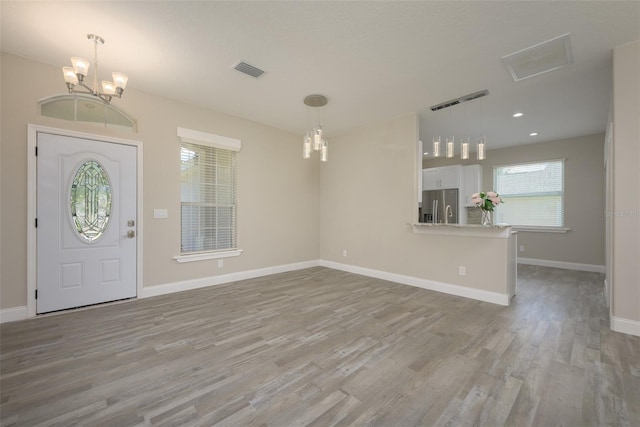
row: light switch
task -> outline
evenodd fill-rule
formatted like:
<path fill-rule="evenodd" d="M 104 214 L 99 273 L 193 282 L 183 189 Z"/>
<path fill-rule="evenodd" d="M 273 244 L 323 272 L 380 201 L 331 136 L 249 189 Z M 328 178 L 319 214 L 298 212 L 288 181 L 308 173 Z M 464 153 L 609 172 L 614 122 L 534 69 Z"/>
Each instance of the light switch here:
<path fill-rule="evenodd" d="M 161 219 L 169 218 L 168 217 L 168 210 L 166 209 L 154 209 L 154 218 Z"/>

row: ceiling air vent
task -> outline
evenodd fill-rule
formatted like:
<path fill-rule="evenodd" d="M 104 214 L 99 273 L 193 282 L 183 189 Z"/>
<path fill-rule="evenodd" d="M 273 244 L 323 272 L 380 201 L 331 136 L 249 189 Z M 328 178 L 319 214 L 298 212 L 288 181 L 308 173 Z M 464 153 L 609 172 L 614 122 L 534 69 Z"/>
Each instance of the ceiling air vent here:
<path fill-rule="evenodd" d="M 234 69 L 250 76 L 257 78 L 264 74 L 264 71 L 247 63 L 243 61 L 240 61 L 239 63 L 234 66 Z"/>
<path fill-rule="evenodd" d="M 573 63 L 573 59 L 570 40 L 570 36 L 568 33 L 563 35 L 535 45 L 502 57 L 514 80 L 518 81 L 558 69 L 566 65 Z"/>
<path fill-rule="evenodd" d="M 447 101 L 430 107 L 431 111 L 436 111 L 453 106 L 459 104 L 463 102 L 470 101 L 482 97 L 486 96 L 490 93 L 487 89 L 470 94 L 462 96 L 458 98 Z"/>

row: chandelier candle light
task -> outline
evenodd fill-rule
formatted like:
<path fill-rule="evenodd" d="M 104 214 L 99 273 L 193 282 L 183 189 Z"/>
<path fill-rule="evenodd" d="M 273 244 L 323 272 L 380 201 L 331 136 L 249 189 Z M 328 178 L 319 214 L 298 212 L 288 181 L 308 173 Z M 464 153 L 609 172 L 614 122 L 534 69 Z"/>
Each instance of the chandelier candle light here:
<path fill-rule="evenodd" d="M 321 124 L 319 114 L 317 118 L 318 125 L 312 130 L 305 133 L 303 140 L 303 159 L 310 159 L 312 151 L 320 151 L 320 160 L 325 163 L 328 159 L 328 141 L 324 137 L 324 133 Z M 328 101 L 326 97 L 322 95 L 315 94 L 305 97 L 304 102 L 306 106 L 315 108 L 324 107 Z"/>
<path fill-rule="evenodd" d="M 83 93 L 92 95 L 98 97 L 106 103 L 110 103 L 112 97 L 116 96 L 120 99 L 127 84 L 128 78 L 125 74 L 118 72 L 112 72 L 113 81 L 102 81 L 101 88 L 98 84 L 98 60 L 97 55 L 98 45 L 104 44 L 105 40 L 100 36 L 93 34 L 88 34 L 86 37 L 94 43 L 93 80 L 91 87 L 85 84 L 85 77 L 87 77 L 90 65 L 89 60 L 79 57 L 71 57 L 72 67 L 63 67 L 63 74 L 69 93 Z M 78 90 L 77 85 L 87 90 L 86 91 Z"/>

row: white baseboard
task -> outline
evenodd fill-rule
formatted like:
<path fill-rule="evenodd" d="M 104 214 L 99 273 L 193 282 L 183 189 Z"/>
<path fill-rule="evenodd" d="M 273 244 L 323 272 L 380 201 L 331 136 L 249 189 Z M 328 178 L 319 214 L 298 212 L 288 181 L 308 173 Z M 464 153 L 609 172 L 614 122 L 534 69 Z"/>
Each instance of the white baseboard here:
<path fill-rule="evenodd" d="M 579 263 L 557 261 L 540 259 L 518 257 L 518 263 L 521 264 L 550 267 L 573 270 L 602 273 L 604 274 L 606 270 L 604 265 L 583 264 Z"/>
<path fill-rule="evenodd" d="M 509 306 L 509 295 L 476 289 L 409 276 L 322 260 L 312 260 L 303 262 L 282 265 L 196 279 L 151 286 L 143 288 L 137 298 L 145 298 L 228 283 L 243 280 L 319 266 L 323 266 L 339 270 L 381 279 L 425 289 L 506 306 Z M 22 320 L 28 318 L 26 305 L 0 310 L 0 323 Z"/>
<path fill-rule="evenodd" d="M 19 306 L 5 309 L 0 309 L 0 323 L 12 322 L 27 319 L 27 306 Z"/>
<path fill-rule="evenodd" d="M 608 281 L 605 277 L 604 284 L 604 294 L 607 308 L 608 307 L 610 307 L 609 294 L 609 286 Z"/>
<path fill-rule="evenodd" d="M 510 300 L 509 295 L 451 284 L 420 278 L 392 273 L 361 267 L 333 262 L 334 261 L 320 260 L 318 265 L 334 269 L 390 281 L 403 284 L 448 294 L 501 305 L 508 306 Z"/>
<path fill-rule="evenodd" d="M 613 331 L 632 335 L 636 336 L 640 336 L 640 321 L 633 320 L 622 318 L 616 317 L 612 315 L 610 317 L 610 326 Z"/>
<path fill-rule="evenodd" d="M 319 264 L 318 260 L 301 262 L 263 268 L 209 277 L 145 287 L 143 287 L 142 291 L 138 298 L 144 298 L 168 294 L 183 291 L 218 285 L 243 280 L 275 274 L 318 266 Z"/>

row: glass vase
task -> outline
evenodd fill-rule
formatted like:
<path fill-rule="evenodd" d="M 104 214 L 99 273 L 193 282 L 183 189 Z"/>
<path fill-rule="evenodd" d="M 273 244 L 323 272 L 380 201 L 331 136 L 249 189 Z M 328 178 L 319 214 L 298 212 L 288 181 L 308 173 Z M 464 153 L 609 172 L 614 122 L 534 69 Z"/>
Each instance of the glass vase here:
<path fill-rule="evenodd" d="M 488 227 L 493 226 L 493 224 L 492 211 L 484 210 L 482 210 L 482 214 L 481 223 L 483 226 Z"/>

